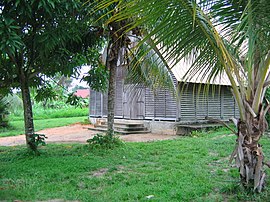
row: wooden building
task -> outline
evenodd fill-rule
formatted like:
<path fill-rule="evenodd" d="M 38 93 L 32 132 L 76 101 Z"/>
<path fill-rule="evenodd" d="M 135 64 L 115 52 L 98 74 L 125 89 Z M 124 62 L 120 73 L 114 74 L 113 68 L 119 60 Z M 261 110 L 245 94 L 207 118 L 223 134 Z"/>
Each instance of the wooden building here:
<path fill-rule="evenodd" d="M 117 69 L 116 89 L 115 112 L 115 118 L 133 120 L 145 120 L 168 121 L 172 121 L 182 123 L 193 123 L 204 122 L 206 116 L 223 120 L 227 120 L 232 117 L 239 117 L 238 107 L 230 90 L 230 85 L 227 79 L 223 77 L 218 81 L 214 81 L 207 85 L 208 93 L 204 92 L 203 88 L 206 87 L 206 80 L 192 77 L 189 81 L 184 83 L 181 78 L 185 73 L 182 68 L 177 67 L 173 69 L 173 78 L 175 86 L 178 90 L 178 96 L 173 95 L 173 93 L 166 89 L 161 89 L 155 92 L 146 87 L 137 85 L 124 84 L 124 72 L 123 68 L 119 67 Z M 90 118 L 102 118 L 107 117 L 107 95 L 91 90 L 90 95 Z"/>

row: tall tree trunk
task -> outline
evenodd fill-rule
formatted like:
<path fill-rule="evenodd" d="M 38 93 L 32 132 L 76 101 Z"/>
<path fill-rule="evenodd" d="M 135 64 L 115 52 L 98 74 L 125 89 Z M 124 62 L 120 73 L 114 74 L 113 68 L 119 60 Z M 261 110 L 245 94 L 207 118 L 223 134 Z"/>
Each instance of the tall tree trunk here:
<path fill-rule="evenodd" d="M 107 119 L 108 129 L 108 134 L 113 134 L 114 130 L 114 119 L 115 99 L 116 81 L 116 77 L 117 59 L 115 65 L 114 61 L 109 62 L 110 69 L 109 80 L 108 98 L 108 115 Z"/>
<path fill-rule="evenodd" d="M 238 134 L 237 143 L 234 153 L 236 161 L 236 165 L 239 169 L 241 181 L 244 187 L 248 188 L 252 187 L 259 192 L 261 191 L 264 186 L 264 182 L 266 174 L 263 169 L 263 164 L 264 156 L 262 150 L 262 146 L 258 143 L 261 137 L 265 131 L 267 127 L 267 123 L 264 116 L 264 111 L 262 105 L 261 105 L 258 116 L 254 117 L 251 113 L 247 112 L 247 118 L 245 122 L 240 120 L 237 125 L 238 130 Z"/>
<path fill-rule="evenodd" d="M 113 134 L 114 132 L 114 121 L 115 101 L 116 81 L 116 72 L 118 60 L 121 48 L 123 47 L 123 37 L 119 37 L 120 34 L 116 32 L 119 31 L 120 26 L 120 22 L 113 22 L 109 24 L 109 27 L 111 27 L 110 34 L 111 42 L 111 46 L 107 48 L 109 48 L 109 55 L 107 59 L 108 60 L 107 65 L 108 63 L 110 73 L 109 75 L 109 79 L 108 100 L 108 115 L 107 119 L 108 129 L 108 134 Z"/>
<path fill-rule="evenodd" d="M 24 112 L 24 121 L 25 127 L 26 143 L 28 147 L 29 148 L 34 151 L 38 150 L 37 149 L 37 146 L 33 138 L 34 134 L 34 125 L 33 118 L 32 105 L 31 100 L 29 87 L 28 80 L 26 74 L 23 69 L 24 68 L 21 68 L 20 75 L 21 88 L 23 104 Z"/>

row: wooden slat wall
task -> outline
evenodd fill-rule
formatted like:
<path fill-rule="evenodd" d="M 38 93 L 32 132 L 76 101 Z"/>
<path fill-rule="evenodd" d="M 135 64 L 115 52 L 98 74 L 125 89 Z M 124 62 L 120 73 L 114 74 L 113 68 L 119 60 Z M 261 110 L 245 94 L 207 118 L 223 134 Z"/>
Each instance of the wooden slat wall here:
<path fill-rule="evenodd" d="M 205 120 L 205 118 L 208 114 L 208 97 L 206 93 L 205 91 L 204 93 L 204 89 L 199 89 L 199 88 L 197 85 L 195 97 L 196 99 L 196 108 L 195 112 L 196 116 L 196 120 Z"/>
<path fill-rule="evenodd" d="M 123 74 L 124 70 L 122 66 L 118 66 L 116 70 L 116 82 L 115 99 L 115 117 L 119 118 L 123 118 L 123 91 L 124 85 Z"/>
<path fill-rule="evenodd" d="M 181 121 L 187 122 L 188 121 L 196 121 L 205 120 L 206 116 L 213 118 L 224 120 L 228 120 L 232 117 L 239 117 L 239 113 L 233 96 L 228 87 L 224 86 L 217 86 L 213 89 L 211 85 L 208 93 L 203 92 L 204 86 L 200 86 L 197 84 L 189 84 L 189 86 L 182 89 L 180 97 L 180 104 L 179 102 L 180 110 L 179 117 Z"/>
<path fill-rule="evenodd" d="M 168 90 L 166 90 L 165 93 L 165 100 L 166 98 L 165 107 L 165 118 L 172 119 L 177 119 L 177 106 L 176 97 L 173 93 Z"/>
<path fill-rule="evenodd" d="M 124 86 L 123 95 L 123 118 L 128 119 L 130 119 L 131 118 L 130 113 L 130 98 L 129 100 L 131 93 L 131 92 L 127 86 L 125 88 Z"/>
<path fill-rule="evenodd" d="M 95 98 L 96 96 L 96 91 L 92 90 L 90 90 L 90 101 L 89 105 L 90 109 L 90 116 L 95 116 L 96 104 Z"/>
<path fill-rule="evenodd" d="M 105 117 L 106 116 L 107 117 L 108 112 L 107 108 L 108 110 L 108 94 L 107 93 L 104 93 L 102 94 L 103 98 L 103 102 L 102 103 L 103 107 L 102 116 Z"/>
<path fill-rule="evenodd" d="M 194 88 L 193 90 L 194 85 L 189 85 L 182 88 L 181 86 L 180 88 L 180 92 L 181 90 L 180 97 L 180 120 L 183 121 L 191 121 L 196 119 L 196 114 L 195 109 L 196 101 L 195 99 L 196 93 L 193 93 Z"/>
<path fill-rule="evenodd" d="M 116 83 L 115 100 L 115 116 L 121 118 L 123 117 L 123 81 L 121 80 L 117 80 Z"/>
<path fill-rule="evenodd" d="M 223 98 L 222 119 L 226 120 L 231 119 L 229 118 L 236 116 L 234 115 L 235 111 L 235 102 L 234 97 L 230 91 L 227 87 L 224 87 L 222 93 L 223 91 Z"/>
<path fill-rule="evenodd" d="M 98 92 L 96 92 L 96 111 L 95 112 L 96 116 L 100 117 L 101 115 L 102 117 L 102 106 L 103 108 L 102 103 L 102 93 Z"/>
<path fill-rule="evenodd" d="M 90 116 L 98 117 L 102 116 L 103 111 L 102 106 L 103 108 L 102 101 L 102 97 L 103 97 L 102 93 L 91 90 L 90 95 Z"/>
<path fill-rule="evenodd" d="M 123 77 L 123 71 L 117 70 L 116 95 L 115 116 L 119 118 L 134 119 L 148 119 L 171 120 L 178 120 L 186 122 L 191 122 L 205 120 L 206 116 L 219 119 L 227 120 L 233 116 L 239 117 L 237 105 L 228 87 L 224 86 L 213 89 L 210 87 L 208 94 L 203 92 L 203 86 L 199 87 L 199 85 L 190 83 L 181 91 L 180 99 L 176 102 L 176 98 L 169 90 L 161 89 L 154 93 L 151 89 L 140 86 L 131 87 L 126 84 L 124 88 Z M 107 116 L 107 93 L 103 94 L 91 90 L 90 97 L 90 116 L 94 116 L 98 117 L 103 116 Z M 174 78 L 175 84 L 177 82 Z"/>
<path fill-rule="evenodd" d="M 131 106 L 130 112 L 131 110 L 131 119 L 144 119 L 145 115 L 145 106 L 144 108 L 145 102 L 145 90 L 143 86 L 137 86 L 133 89 L 135 90 L 132 90 L 130 106 Z"/>
<path fill-rule="evenodd" d="M 153 119 L 155 116 L 155 97 L 153 91 L 148 88 L 145 88 L 145 118 L 148 119 Z"/>
<path fill-rule="evenodd" d="M 221 118 L 221 89 L 218 87 L 214 88 L 214 90 L 211 86 L 209 91 L 208 98 L 208 116 L 212 118 L 219 119 Z"/>
<path fill-rule="evenodd" d="M 161 118 L 166 117 L 166 112 L 165 114 L 166 108 L 166 97 L 165 90 L 163 89 L 159 89 L 157 93 L 155 94 L 154 99 L 154 108 L 155 118 Z"/>

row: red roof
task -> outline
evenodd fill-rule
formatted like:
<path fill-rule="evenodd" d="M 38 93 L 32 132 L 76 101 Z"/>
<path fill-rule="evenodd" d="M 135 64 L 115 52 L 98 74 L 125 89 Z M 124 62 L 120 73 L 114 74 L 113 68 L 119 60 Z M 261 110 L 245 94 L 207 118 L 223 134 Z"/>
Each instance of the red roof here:
<path fill-rule="evenodd" d="M 79 89 L 73 94 L 76 95 L 77 97 L 88 98 L 90 94 L 90 90 L 88 89 Z"/>

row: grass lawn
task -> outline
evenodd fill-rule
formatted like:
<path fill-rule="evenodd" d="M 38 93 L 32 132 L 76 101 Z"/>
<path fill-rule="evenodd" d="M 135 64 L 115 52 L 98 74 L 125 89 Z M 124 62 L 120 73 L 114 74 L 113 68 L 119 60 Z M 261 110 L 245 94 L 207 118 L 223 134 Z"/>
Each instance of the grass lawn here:
<path fill-rule="evenodd" d="M 77 117 L 57 118 L 52 118 L 40 120 L 34 120 L 35 127 L 35 131 L 41 130 L 43 129 L 56 127 L 63 126 L 78 122 L 82 122 L 88 117 L 86 116 L 82 117 L 80 116 L 81 117 Z M 24 124 L 23 120 L 14 120 L 9 122 L 10 126 L 11 127 L 5 128 L 0 128 L 0 137 L 10 136 L 14 136 L 22 134 L 24 134 Z"/>
<path fill-rule="evenodd" d="M 110 150 L 91 149 L 86 145 L 60 145 L 54 144 L 41 148 L 41 156 L 32 156 L 26 152 L 26 148 L 21 146 L 13 147 L 0 147 L 0 200 L 16 200 L 31 201 L 57 199 L 87 201 L 154 201 L 246 201 L 269 201 L 270 190 L 268 189 L 259 195 L 252 193 L 248 194 L 241 192 L 241 188 L 238 183 L 239 182 L 237 169 L 229 165 L 228 160 L 235 143 L 235 136 L 224 135 L 224 131 L 206 133 L 191 137 L 184 137 L 178 140 L 162 141 L 147 143 L 126 143 L 123 147 Z M 270 156 L 270 142 L 268 137 L 264 137 L 263 143 L 266 156 Z"/>

